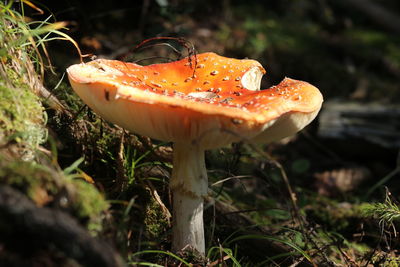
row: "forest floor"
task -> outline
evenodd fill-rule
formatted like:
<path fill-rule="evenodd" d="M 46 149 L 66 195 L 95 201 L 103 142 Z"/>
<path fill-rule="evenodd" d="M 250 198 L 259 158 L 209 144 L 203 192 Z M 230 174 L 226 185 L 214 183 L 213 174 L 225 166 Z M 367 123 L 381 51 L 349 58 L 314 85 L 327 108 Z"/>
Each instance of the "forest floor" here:
<path fill-rule="evenodd" d="M 398 123 L 388 120 L 392 127 L 377 139 L 367 138 L 375 127 L 386 127 L 385 119 L 367 125 L 367 134 L 328 137 L 321 134 L 322 120 L 318 119 L 300 134 L 266 146 L 253 146 L 244 142 L 220 149 L 206 151 L 206 162 L 211 193 L 206 202 L 205 218 L 207 245 L 206 260 L 187 251 L 176 255 L 170 252 L 171 236 L 171 196 L 168 186 L 172 165 L 172 145 L 136 135 L 105 121 L 87 107 L 72 90 L 65 76 L 65 68 L 79 61 L 78 46 L 85 53 L 107 58 L 136 60 L 154 57 L 177 57 L 169 48 L 171 44 L 185 56 L 186 48 L 171 42 L 131 53 L 132 47 L 153 36 L 178 36 L 190 41 L 198 52 L 212 51 L 225 56 L 257 59 L 267 68 L 267 74 L 262 83 L 262 89 L 277 83 L 285 76 L 306 80 L 320 88 L 326 103 L 325 111 L 336 101 L 366 106 L 377 104 L 381 107 L 392 107 L 398 113 L 400 65 L 400 40 L 395 29 L 382 25 L 354 6 L 351 10 L 342 2 L 320 1 L 312 6 L 305 1 L 279 3 L 250 1 L 253 5 L 243 5 L 230 1 L 199 3 L 195 1 L 166 1 L 144 2 L 135 8 L 122 1 L 118 9 L 112 8 L 112 1 L 106 1 L 103 7 L 73 2 L 50 3 L 46 9 L 15 4 L 11 6 L 1 2 L 0 75 L 0 266 L 122 266 L 127 265 L 168 266 L 196 265 L 219 266 L 398 266 L 400 261 L 398 231 L 400 185 L 397 181 L 400 173 Z M 397 1 L 389 1 L 382 9 L 389 14 L 398 7 Z M 161 61 L 157 60 L 140 61 L 142 65 Z M 69 21 L 67 25 L 55 21 Z"/>

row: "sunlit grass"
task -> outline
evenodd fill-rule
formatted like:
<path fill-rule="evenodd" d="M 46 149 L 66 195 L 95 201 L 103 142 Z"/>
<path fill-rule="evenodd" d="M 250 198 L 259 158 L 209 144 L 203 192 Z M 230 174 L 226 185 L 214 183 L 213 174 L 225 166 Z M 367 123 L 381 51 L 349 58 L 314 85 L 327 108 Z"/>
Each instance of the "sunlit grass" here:
<path fill-rule="evenodd" d="M 28 75 L 33 76 L 38 72 L 42 77 L 46 67 L 51 68 L 51 63 L 46 46 L 47 42 L 55 40 L 62 40 L 70 42 L 76 49 L 78 54 L 82 59 L 82 55 L 78 45 L 70 36 L 62 31 L 67 29 L 67 22 L 51 22 L 54 17 L 48 16 L 44 21 L 34 21 L 30 18 L 25 16 L 25 4 L 36 10 L 41 10 L 31 2 L 26 0 L 18 2 L 10 1 L 6 4 L 1 0 L 0 5 L 0 58 L 3 63 L 7 63 L 11 60 L 15 64 L 9 64 L 12 68 L 17 63 L 24 68 Z M 27 66 L 28 62 L 33 62 L 36 70 L 32 70 Z"/>

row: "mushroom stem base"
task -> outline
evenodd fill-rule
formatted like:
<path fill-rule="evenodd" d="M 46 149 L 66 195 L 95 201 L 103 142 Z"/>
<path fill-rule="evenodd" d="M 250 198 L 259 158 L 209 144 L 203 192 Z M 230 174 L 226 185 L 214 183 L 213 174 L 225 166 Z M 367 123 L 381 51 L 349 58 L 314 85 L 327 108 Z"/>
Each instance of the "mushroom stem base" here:
<path fill-rule="evenodd" d="M 204 231 L 203 220 L 203 198 L 194 198 L 180 192 L 178 192 L 173 195 L 174 200 L 173 201 L 174 211 L 173 215 L 174 219 L 173 228 L 173 237 L 172 250 L 176 252 L 188 248 L 192 248 L 203 254 L 205 253 Z"/>
<path fill-rule="evenodd" d="M 174 143 L 174 150 L 173 171 L 170 185 L 173 196 L 173 227 L 172 250 L 176 252 L 188 247 L 192 248 L 203 254 L 205 253 L 204 229 L 203 222 L 203 199 L 207 194 L 208 182 L 204 158 L 204 150 L 195 145 L 184 143 Z"/>

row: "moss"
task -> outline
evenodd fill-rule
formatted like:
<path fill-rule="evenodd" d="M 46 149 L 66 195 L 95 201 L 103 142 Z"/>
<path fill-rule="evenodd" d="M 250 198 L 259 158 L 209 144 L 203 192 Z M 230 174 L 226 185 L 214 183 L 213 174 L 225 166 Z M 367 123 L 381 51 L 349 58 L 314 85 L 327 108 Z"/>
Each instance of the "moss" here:
<path fill-rule="evenodd" d="M 166 231 L 168 227 L 168 221 L 159 203 L 158 204 L 150 194 L 150 199 L 148 204 L 146 207 L 145 213 L 144 224 L 146 225 L 146 229 L 150 238 L 152 239 L 156 239 L 161 237 Z"/>
<path fill-rule="evenodd" d="M 11 14 L 9 23 L 3 16 L 0 20 L 0 27 L 7 30 L 0 38 L 0 46 L 4 56 L 0 65 L 0 185 L 8 185 L 20 191 L 33 201 L 36 205 L 68 213 L 93 233 L 101 229 L 104 211 L 108 208 L 108 204 L 101 193 L 92 185 L 82 180 L 72 178 L 62 171 L 59 165 L 57 152 L 44 156 L 37 148 L 47 140 L 47 114 L 43 106 L 47 100 L 39 96 L 36 89 L 40 87 L 39 69 L 45 68 L 45 58 L 41 59 L 38 51 L 47 39 L 48 35 L 42 40 L 39 36 L 40 32 L 47 34 L 46 30 L 40 30 L 41 26 L 45 25 L 51 30 L 57 30 L 45 21 L 31 31 L 29 25 L 25 25 L 22 15 L 10 9 L 5 12 Z M 62 123 L 70 123 L 70 120 L 77 119 L 69 116 L 70 112 L 74 114 L 80 110 L 82 103 L 76 95 L 71 93 L 71 89 L 65 81 L 59 87 L 57 93 L 63 94 L 62 102 L 68 104 L 68 110 L 49 110 L 54 113 L 54 117 L 62 121 L 66 116 L 71 119 Z M 70 143 L 65 143 L 55 136 L 54 144 L 69 147 Z M 29 42 L 20 45 L 20 40 L 29 36 Z"/>
<path fill-rule="evenodd" d="M 380 251 L 375 253 L 371 260 L 374 265 L 374 266 L 389 267 L 398 267 L 400 262 L 400 257 L 396 256 L 394 251 L 386 252 Z"/>
<path fill-rule="evenodd" d="M 104 198 L 98 191 L 94 186 L 82 180 L 78 179 L 75 179 L 71 182 L 74 187 L 77 193 L 76 198 L 74 205 L 75 208 L 79 217 L 89 217 L 94 214 L 98 214 L 107 209 L 108 205 Z"/>
<path fill-rule="evenodd" d="M 100 231 L 102 227 L 101 222 L 103 212 L 108 209 L 109 206 L 103 195 L 92 185 L 80 179 L 74 179 L 70 182 L 73 187 L 76 193 L 72 205 L 74 212 L 78 218 L 85 219 L 89 219 L 88 221 L 87 228 L 93 233 Z"/>
<path fill-rule="evenodd" d="M 0 183 L 9 185 L 19 190 L 25 194 L 39 206 L 45 206 L 60 209 L 69 213 L 94 232 L 101 229 L 101 221 L 103 212 L 108 208 L 108 204 L 104 198 L 93 185 L 89 184 L 83 180 L 66 178 L 62 173 L 51 168 L 34 162 L 29 162 L 17 160 L 13 161 L 8 161 L 0 157 Z"/>
<path fill-rule="evenodd" d="M 51 195 L 54 195 L 58 190 L 50 170 L 40 165 L 33 162 L 29 162 L 19 161 L 19 160 L 6 163 L 2 159 L 2 164 L 0 164 L 0 183 L 2 183 L 13 186 L 23 192 L 37 204 L 41 206 L 47 204 L 52 199 Z"/>
<path fill-rule="evenodd" d="M 14 71 L 7 69 L 7 75 L 12 85 L 8 84 L 2 79 L 0 77 L 0 141 L 3 143 L 10 141 L 16 141 L 32 148 L 36 147 L 41 143 L 45 141 L 47 131 L 44 126 L 45 122 L 44 115 L 44 110 L 39 99 L 22 80 Z"/>
<path fill-rule="evenodd" d="M 362 205 L 358 204 L 353 204 L 346 202 L 340 203 L 336 201 L 321 197 L 317 197 L 319 198 L 313 200 L 314 202 L 309 201 L 314 204 L 311 206 L 306 206 L 304 210 L 309 218 L 310 219 L 324 226 L 327 230 L 332 231 L 343 233 L 352 233 L 358 225 L 358 223 L 362 221 Z"/>

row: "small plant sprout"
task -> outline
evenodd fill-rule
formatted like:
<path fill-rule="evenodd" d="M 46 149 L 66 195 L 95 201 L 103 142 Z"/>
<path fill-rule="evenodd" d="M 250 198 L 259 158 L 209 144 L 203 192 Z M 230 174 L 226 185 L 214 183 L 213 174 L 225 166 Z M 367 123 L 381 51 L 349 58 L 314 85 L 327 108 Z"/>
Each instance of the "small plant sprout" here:
<path fill-rule="evenodd" d="M 294 134 L 312 121 L 320 110 L 323 99 L 318 89 L 306 82 L 285 78 L 281 83 L 266 90 L 259 90 L 262 76 L 266 70 L 255 60 L 242 60 L 223 57 L 213 53 L 203 53 L 174 62 L 144 66 L 119 61 L 100 59 L 71 66 L 67 71 L 72 87 L 88 106 L 105 119 L 136 133 L 160 140 L 173 142 L 174 153 L 172 177 L 170 183 L 170 189 L 173 195 L 173 212 L 172 251 L 178 251 L 190 247 L 204 254 L 205 248 L 203 221 L 203 198 L 208 195 L 208 182 L 204 156 L 204 150 L 218 148 L 245 139 L 268 142 Z"/>

